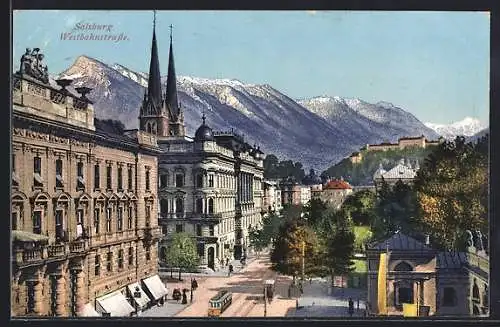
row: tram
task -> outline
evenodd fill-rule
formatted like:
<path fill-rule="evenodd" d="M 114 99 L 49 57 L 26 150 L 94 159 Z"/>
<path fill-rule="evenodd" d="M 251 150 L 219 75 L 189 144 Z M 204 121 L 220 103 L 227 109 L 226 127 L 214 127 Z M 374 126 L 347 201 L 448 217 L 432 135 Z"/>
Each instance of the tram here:
<path fill-rule="evenodd" d="M 224 291 L 219 291 L 216 295 L 209 300 L 209 304 L 208 315 L 210 317 L 218 317 L 231 305 L 232 301 L 232 293 L 226 290 L 222 290 Z"/>

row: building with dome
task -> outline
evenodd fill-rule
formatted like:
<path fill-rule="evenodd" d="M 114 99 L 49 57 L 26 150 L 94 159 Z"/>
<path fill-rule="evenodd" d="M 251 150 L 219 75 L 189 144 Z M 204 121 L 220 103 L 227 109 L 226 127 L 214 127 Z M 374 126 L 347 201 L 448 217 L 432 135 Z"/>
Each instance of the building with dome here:
<path fill-rule="evenodd" d="M 253 226 L 258 226 L 261 221 L 263 212 L 263 153 L 259 147 L 249 145 L 242 136 L 233 131 L 212 131 L 204 113 L 200 126 L 191 138 L 186 135 L 183 112 L 177 96 L 176 79 L 171 34 L 166 93 L 161 95 L 161 85 L 158 54 L 155 31 L 153 30 L 150 70 L 148 85 L 140 111 L 139 121 L 141 130 L 154 135 L 162 152 L 158 159 L 159 189 L 159 223 L 162 228 L 164 238 L 159 247 L 160 262 L 165 260 L 166 248 L 170 239 L 175 233 L 184 232 L 191 234 L 196 241 L 202 266 L 217 269 L 221 260 L 228 258 L 240 258 L 248 250 L 248 231 Z"/>

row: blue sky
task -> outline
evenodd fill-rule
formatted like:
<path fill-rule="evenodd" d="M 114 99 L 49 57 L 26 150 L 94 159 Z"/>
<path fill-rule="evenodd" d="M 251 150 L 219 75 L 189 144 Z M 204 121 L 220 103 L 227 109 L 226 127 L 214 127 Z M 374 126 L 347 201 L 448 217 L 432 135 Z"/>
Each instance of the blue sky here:
<path fill-rule="evenodd" d="M 326 11 L 157 11 L 157 32 L 161 72 L 166 75 L 168 59 L 169 25 L 174 25 L 174 49 L 177 74 L 210 78 L 234 78 L 246 83 L 269 84 L 292 98 L 305 98 L 323 95 L 359 98 L 369 102 L 388 101 L 407 110 L 424 122 L 450 123 L 468 116 L 479 118 L 486 125 L 489 120 L 489 14 L 484 12 L 406 12 Z M 15 11 L 13 17 L 13 68 L 18 70 L 19 58 L 26 48 L 40 47 L 45 55 L 50 74 L 57 74 L 69 67 L 77 56 L 84 54 L 110 64 L 117 63 L 137 71 L 148 71 L 153 15 L 152 11 Z M 110 34 L 125 34 L 129 40 L 117 42 L 107 41 L 61 40 L 61 33 L 70 32 L 78 22 L 112 25 Z"/>

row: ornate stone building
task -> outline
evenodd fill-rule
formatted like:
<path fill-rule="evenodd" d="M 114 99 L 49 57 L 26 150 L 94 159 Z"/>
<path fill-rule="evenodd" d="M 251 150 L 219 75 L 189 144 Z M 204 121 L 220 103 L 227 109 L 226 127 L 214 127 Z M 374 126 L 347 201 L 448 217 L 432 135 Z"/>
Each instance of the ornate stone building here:
<path fill-rule="evenodd" d="M 172 41 L 171 35 L 166 93 L 162 95 L 156 36 L 153 29 L 152 47 L 148 87 L 140 111 L 139 118 L 141 129 L 157 135 L 159 145 L 163 151 L 159 158 L 159 220 L 165 238 L 159 249 L 160 260 L 164 260 L 169 239 L 175 232 L 186 232 L 192 234 L 197 243 L 202 265 L 215 270 L 222 259 L 232 257 L 239 258 L 246 250 L 248 242 L 248 229 L 261 221 L 263 190 L 263 154 L 259 148 L 253 147 L 246 143 L 243 138 L 233 131 L 225 132 L 213 131 L 207 124 L 204 114 L 201 126 L 196 130 L 194 138 L 186 136 L 182 108 L 178 100 Z"/>
<path fill-rule="evenodd" d="M 386 240 L 369 245 L 367 249 L 368 273 L 368 293 L 369 311 L 373 314 L 378 314 L 377 301 L 378 287 L 377 281 L 380 253 L 390 252 L 387 277 L 387 303 L 389 315 L 402 315 L 402 303 L 408 303 L 417 304 L 427 312 L 423 314 L 445 316 L 487 316 L 489 311 L 488 290 L 489 262 L 488 255 L 482 244 L 483 236 L 477 233 L 475 238 L 470 233 L 471 245 L 466 252 L 459 252 L 439 251 L 433 248 L 429 241 L 423 243 L 413 238 L 398 232 Z"/>
<path fill-rule="evenodd" d="M 353 189 L 351 185 L 347 182 L 342 179 L 338 180 L 334 179 L 329 181 L 323 186 L 320 199 L 325 202 L 329 206 L 338 210 L 342 204 L 349 195 L 353 193 Z"/>
<path fill-rule="evenodd" d="M 127 316 L 163 296 L 166 290 L 157 277 L 157 244 L 161 234 L 157 224 L 157 156 L 160 150 L 153 135 L 137 131 L 112 131 L 110 127 L 95 119 L 92 103 L 85 96 L 91 90 L 82 86 L 76 89 L 82 96 L 76 96 L 65 88 L 71 84 L 71 80 L 58 80 L 56 85 L 39 72 L 47 72 L 47 68 L 37 70 L 35 64 L 41 57 L 28 57 L 29 50 L 22 60 L 22 70 L 13 76 L 12 157 L 11 219 L 12 243 L 11 316 L 79 316 L 96 315 Z M 142 295 L 133 298 L 130 285 L 138 286 Z"/>

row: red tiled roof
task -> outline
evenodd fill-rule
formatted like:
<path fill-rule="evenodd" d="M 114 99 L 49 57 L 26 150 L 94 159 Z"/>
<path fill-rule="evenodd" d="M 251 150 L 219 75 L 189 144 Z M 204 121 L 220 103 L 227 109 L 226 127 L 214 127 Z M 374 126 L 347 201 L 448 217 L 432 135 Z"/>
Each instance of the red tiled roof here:
<path fill-rule="evenodd" d="M 332 180 L 325 185 L 324 189 L 352 189 L 352 187 L 346 181 L 340 180 Z"/>

